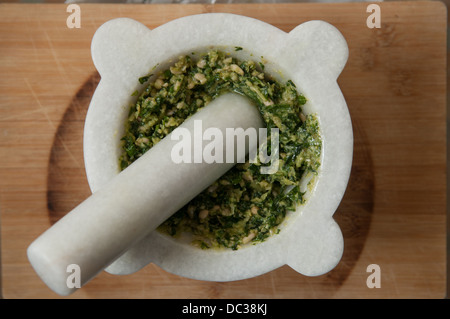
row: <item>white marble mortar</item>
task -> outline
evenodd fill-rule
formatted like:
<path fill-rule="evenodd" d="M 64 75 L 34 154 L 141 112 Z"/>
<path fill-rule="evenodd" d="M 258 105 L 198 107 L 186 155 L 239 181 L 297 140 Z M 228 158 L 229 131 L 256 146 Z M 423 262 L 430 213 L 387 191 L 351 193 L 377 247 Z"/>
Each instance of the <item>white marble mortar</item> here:
<path fill-rule="evenodd" d="M 155 263 L 168 272 L 194 279 L 213 281 L 233 281 L 261 275 L 286 264 L 303 275 L 314 276 L 325 274 L 337 265 L 343 255 L 343 235 L 333 216 L 346 190 L 351 168 L 353 148 L 353 136 L 350 115 L 344 98 L 337 83 L 337 79 L 348 59 L 348 49 L 345 39 L 335 27 L 323 21 L 311 21 L 301 24 L 288 33 L 264 22 L 243 16 L 221 13 L 210 13 L 179 18 L 152 30 L 134 20 L 126 18 L 111 20 L 100 27 L 95 34 L 92 43 L 92 57 L 101 79 L 90 104 L 85 123 L 84 150 L 86 171 L 90 187 L 93 192 L 101 188 L 119 172 L 118 159 L 120 152 L 120 139 L 124 131 L 124 122 L 133 99 L 132 93 L 143 88 L 136 79 L 151 73 L 156 73 L 178 58 L 181 54 L 200 53 L 214 47 L 229 52 L 239 58 L 250 58 L 266 62 L 266 71 L 283 80 L 291 79 L 308 100 L 304 108 L 305 113 L 317 113 L 323 138 L 322 165 L 314 187 L 309 194 L 308 202 L 289 214 L 281 226 L 281 232 L 262 243 L 247 245 L 236 251 L 228 250 L 202 250 L 183 241 L 153 231 L 143 240 L 126 252 L 105 270 L 112 274 L 129 274 L 135 272 L 150 263 Z M 235 51 L 235 47 L 242 47 L 243 51 Z"/>

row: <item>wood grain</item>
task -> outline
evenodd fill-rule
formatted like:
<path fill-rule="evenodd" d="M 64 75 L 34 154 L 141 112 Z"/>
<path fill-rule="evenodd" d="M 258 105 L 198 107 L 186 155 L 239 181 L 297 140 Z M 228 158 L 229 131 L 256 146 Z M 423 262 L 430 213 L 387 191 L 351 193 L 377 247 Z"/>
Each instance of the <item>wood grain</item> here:
<path fill-rule="evenodd" d="M 446 228 L 446 22 L 445 7 L 437 2 L 395 2 L 380 4 L 382 11 L 382 26 L 379 30 L 366 28 L 366 4 L 190 5 L 81 5 L 83 26 L 79 29 L 67 29 L 65 5 L 0 4 L 0 126 L 0 181 L 2 293 L 5 298 L 59 298 L 40 281 L 26 259 L 26 247 L 50 225 L 90 194 L 83 167 L 82 134 L 85 114 L 92 94 L 99 79 L 90 56 L 90 42 L 95 31 L 102 23 L 117 17 L 131 17 L 153 28 L 177 17 L 204 12 L 230 12 L 254 17 L 288 31 L 304 21 L 322 19 L 335 25 L 345 35 L 350 51 L 349 61 L 338 81 L 347 101 L 353 121 L 355 140 L 354 162 L 348 189 L 335 216 L 343 231 L 345 243 L 344 257 L 336 268 L 323 276 L 309 278 L 300 275 L 286 266 L 259 277 L 230 283 L 202 282 L 179 277 L 168 273 L 152 264 L 137 273 L 126 276 L 114 276 L 103 273 L 69 298 L 441 298 L 445 296 Z M 380 264 L 382 284 L 380 289 L 369 289 L 366 285 L 368 264 Z"/>

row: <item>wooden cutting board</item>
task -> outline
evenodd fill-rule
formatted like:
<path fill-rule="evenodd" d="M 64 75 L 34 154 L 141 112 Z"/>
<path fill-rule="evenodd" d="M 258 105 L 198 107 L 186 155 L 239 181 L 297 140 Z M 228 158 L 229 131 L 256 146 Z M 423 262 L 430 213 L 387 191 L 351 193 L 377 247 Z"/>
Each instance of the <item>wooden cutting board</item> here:
<path fill-rule="evenodd" d="M 132 275 L 118 276 L 103 273 L 68 298 L 443 298 L 446 291 L 446 9 L 440 2 L 381 2 L 381 28 L 367 28 L 367 3 L 335 4 L 161 5 L 115 5 L 81 4 L 81 28 L 67 28 L 67 5 L 0 4 L 0 184 L 2 293 L 4 298 L 59 298 L 42 283 L 27 261 L 26 248 L 41 233 L 90 194 L 84 171 L 82 140 L 84 119 L 90 99 L 99 79 L 90 57 L 90 43 L 95 30 L 106 21 L 119 17 L 133 18 L 153 28 L 177 17 L 204 12 L 229 12 L 255 17 L 287 31 L 306 21 L 320 18 L 336 26 L 346 38 L 350 52 L 348 63 L 338 81 L 348 104 L 354 127 L 355 144 L 352 173 L 346 194 L 335 216 L 343 232 L 345 243 L 344 255 L 338 266 L 327 274 L 317 277 L 304 277 L 286 266 L 252 279 L 223 283 L 197 281 L 172 275 L 152 264 Z M 368 288 L 366 282 L 370 274 L 366 268 L 373 263 L 380 266 L 381 288 Z"/>

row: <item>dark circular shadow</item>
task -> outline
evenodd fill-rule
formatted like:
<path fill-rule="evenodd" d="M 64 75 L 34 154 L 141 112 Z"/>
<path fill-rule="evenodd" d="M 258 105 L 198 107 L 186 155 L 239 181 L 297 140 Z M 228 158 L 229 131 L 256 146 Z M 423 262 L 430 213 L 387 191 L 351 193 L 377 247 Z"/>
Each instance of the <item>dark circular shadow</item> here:
<path fill-rule="evenodd" d="M 85 171 L 83 155 L 83 135 L 84 123 L 88 107 L 93 94 L 100 80 L 100 75 L 94 72 L 86 81 L 78 91 L 67 108 L 55 134 L 50 154 L 47 182 L 47 198 L 48 214 L 51 224 L 53 224 L 85 199 L 91 194 L 87 181 Z"/>
<path fill-rule="evenodd" d="M 373 165 L 367 138 L 365 134 L 363 125 L 358 121 L 358 117 L 354 116 L 353 120 L 354 140 L 354 150 L 352 170 L 347 189 L 342 201 L 334 216 L 342 231 L 344 239 L 344 253 L 340 262 L 333 270 L 319 278 L 312 277 L 298 276 L 295 285 L 302 287 L 317 286 L 317 290 L 325 291 L 331 296 L 341 287 L 351 272 L 357 261 L 364 246 L 371 220 L 374 203 L 374 182 Z M 80 88 L 68 106 L 56 132 L 50 154 L 47 184 L 47 200 L 49 221 L 53 224 L 89 196 L 91 192 L 86 179 L 83 156 L 83 131 L 86 114 L 92 96 L 100 80 L 99 73 L 93 73 Z M 226 283 L 211 283 L 213 289 L 217 285 L 223 288 Z M 275 270 L 277 277 L 281 273 Z"/>
<path fill-rule="evenodd" d="M 330 272 L 326 276 L 342 284 L 356 263 L 364 246 L 369 231 L 374 205 L 374 180 L 373 165 L 367 138 L 363 128 L 356 115 L 352 120 L 354 137 L 354 150 L 351 174 L 346 191 L 339 207 L 334 216 L 342 231 L 344 239 L 344 252 L 340 263 Z"/>

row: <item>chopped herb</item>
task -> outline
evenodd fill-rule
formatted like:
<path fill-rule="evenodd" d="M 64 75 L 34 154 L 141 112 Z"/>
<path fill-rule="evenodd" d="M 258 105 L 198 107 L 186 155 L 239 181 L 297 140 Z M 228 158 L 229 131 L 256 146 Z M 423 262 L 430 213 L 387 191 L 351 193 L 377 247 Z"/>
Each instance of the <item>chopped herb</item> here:
<path fill-rule="evenodd" d="M 126 133 L 122 138 L 123 152 L 119 160 L 120 168 L 124 169 L 156 144 L 191 115 L 225 92 L 232 91 L 243 95 L 254 101 L 258 107 L 268 128 L 278 127 L 280 131 L 278 152 L 280 156 L 279 170 L 273 174 L 264 174 L 260 173 L 261 163 L 243 163 L 237 164 L 209 187 L 163 223 L 158 230 L 174 237 L 185 231 L 193 234 L 193 244 L 203 249 L 225 247 L 234 250 L 247 243 L 262 242 L 272 235 L 281 232 L 279 227 L 288 211 L 292 211 L 305 202 L 304 192 L 300 191 L 300 181 L 305 174 L 316 174 L 319 168 L 322 142 L 317 118 L 314 114 L 304 115 L 302 107 L 306 102 L 306 98 L 298 92 L 293 82 L 280 83 L 264 73 L 264 65 L 251 60 L 241 61 L 221 51 L 212 50 L 195 58 L 190 55 L 183 56 L 168 69 L 156 75 L 155 80 L 148 84 L 138 98 L 136 104 L 131 107 L 126 125 Z M 138 80 L 144 84 L 150 76 Z M 242 50 L 242 47 L 235 47 L 236 51 Z"/>
<path fill-rule="evenodd" d="M 141 77 L 139 79 L 140 84 L 143 84 L 149 80 L 149 78 L 154 74 L 149 74 L 149 75 Z"/>
<path fill-rule="evenodd" d="M 235 49 L 235 51 L 239 51 L 243 50 L 243 48 L 238 46 L 236 46 Z"/>

